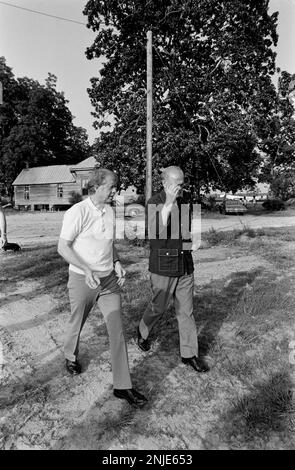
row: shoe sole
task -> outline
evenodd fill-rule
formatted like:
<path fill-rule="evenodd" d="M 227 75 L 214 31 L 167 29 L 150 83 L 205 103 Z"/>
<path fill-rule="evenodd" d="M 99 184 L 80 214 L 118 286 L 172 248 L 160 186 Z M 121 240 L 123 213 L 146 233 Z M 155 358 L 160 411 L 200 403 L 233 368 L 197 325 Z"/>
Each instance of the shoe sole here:
<path fill-rule="evenodd" d="M 210 371 L 210 369 L 206 369 L 202 370 L 203 369 L 197 369 L 195 368 L 190 364 L 183 361 L 182 362 L 185 366 L 189 366 L 190 367 L 195 371 L 199 373 L 205 373 Z"/>
<path fill-rule="evenodd" d="M 69 370 L 67 367 L 66 370 L 70 375 L 77 375 L 81 374 L 82 371 L 77 371 Z"/>
<path fill-rule="evenodd" d="M 184 365 L 185 365 L 192 368 L 193 370 L 199 373 L 205 373 L 210 371 L 210 369 L 202 370 L 197 369 L 192 366 L 189 364 L 184 363 Z"/>

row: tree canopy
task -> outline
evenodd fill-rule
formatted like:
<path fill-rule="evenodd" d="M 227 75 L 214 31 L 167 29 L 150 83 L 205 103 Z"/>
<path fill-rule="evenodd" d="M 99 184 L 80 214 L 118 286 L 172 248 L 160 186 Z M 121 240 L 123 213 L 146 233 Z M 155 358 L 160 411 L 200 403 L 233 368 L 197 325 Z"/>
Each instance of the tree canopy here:
<path fill-rule="evenodd" d="M 145 182 L 146 68 L 146 31 L 153 30 L 153 167 L 155 181 L 160 167 L 173 164 L 180 165 L 186 173 L 192 187 L 196 189 L 211 187 L 233 191 L 254 183 L 262 158 L 258 145 L 262 138 L 257 127 L 269 114 L 276 98 L 276 91 L 271 76 L 276 72 L 274 47 L 277 43 L 277 13 L 268 14 L 268 0 L 151 0 L 145 1 L 89 0 L 83 13 L 88 16 L 88 26 L 98 33 L 95 40 L 86 51 L 88 59 L 103 57 L 105 62 L 99 76 L 92 78 L 89 93 L 94 108 L 95 126 L 102 131 L 94 146 L 102 164 L 117 170 L 123 184 L 133 183 L 142 190 Z"/>
<path fill-rule="evenodd" d="M 73 117 L 67 106 L 68 101 L 65 99 L 64 95 L 56 90 L 57 77 L 49 73 L 44 86 L 37 81 L 26 77 L 22 78 L 15 78 L 11 68 L 7 66 L 3 56 L 0 60 L 0 80 L 3 86 L 3 103 L 0 107 L 0 179 L 2 192 L 12 195 L 12 182 L 22 169 L 27 166 L 37 166 L 59 164 L 70 164 L 79 162 L 89 156 L 89 146 L 86 131 L 82 128 L 74 126 Z"/>
<path fill-rule="evenodd" d="M 257 123 L 257 127 L 259 130 L 259 142 L 258 146 L 263 155 L 263 162 L 261 166 L 261 172 L 260 179 L 273 183 L 276 178 L 281 182 L 280 175 L 286 175 L 287 180 L 289 180 L 290 174 L 295 172 L 295 115 L 294 104 L 292 100 L 292 84 L 295 79 L 295 73 L 293 76 L 284 70 L 278 77 L 278 91 L 274 100 L 272 108 L 264 118 L 260 117 Z"/>

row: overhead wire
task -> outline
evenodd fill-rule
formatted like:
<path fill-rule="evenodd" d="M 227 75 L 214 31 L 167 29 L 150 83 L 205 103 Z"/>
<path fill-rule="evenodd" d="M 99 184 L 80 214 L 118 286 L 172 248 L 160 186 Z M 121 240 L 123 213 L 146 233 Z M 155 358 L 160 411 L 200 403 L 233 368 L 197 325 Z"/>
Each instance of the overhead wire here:
<path fill-rule="evenodd" d="M 39 11 L 40 10 L 35 10 L 23 7 L 10 3 L 5 2 L 0 0 L 0 4 L 29 12 L 32 13 L 37 14 L 48 17 L 60 20 L 77 24 L 82 25 L 86 27 L 86 23 L 80 22 L 80 21 L 67 18 Z M 108 26 L 107 24 L 102 21 L 101 20 L 101 24 Z M 108 24 L 112 25 L 114 24 L 110 23 Z"/>
<path fill-rule="evenodd" d="M 86 26 L 86 24 L 82 22 L 75 20 L 54 15 L 36 10 L 31 9 L 23 7 L 13 4 L 1 1 L 0 0 L 0 4 L 7 6 L 8 6 L 22 10 L 33 13 L 61 20 L 78 24 Z"/>

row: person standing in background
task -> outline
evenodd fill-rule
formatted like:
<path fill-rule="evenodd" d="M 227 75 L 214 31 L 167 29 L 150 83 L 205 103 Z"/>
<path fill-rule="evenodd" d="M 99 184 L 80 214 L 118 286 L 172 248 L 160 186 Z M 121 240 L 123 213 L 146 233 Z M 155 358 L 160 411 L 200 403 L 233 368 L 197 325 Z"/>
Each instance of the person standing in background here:
<path fill-rule="evenodd" d="M 3 209 L 1 203 L 0 204 L 0 248 L 4 248 L 3 247 L 7 242 L 7 226 L 6 217 Z"/>

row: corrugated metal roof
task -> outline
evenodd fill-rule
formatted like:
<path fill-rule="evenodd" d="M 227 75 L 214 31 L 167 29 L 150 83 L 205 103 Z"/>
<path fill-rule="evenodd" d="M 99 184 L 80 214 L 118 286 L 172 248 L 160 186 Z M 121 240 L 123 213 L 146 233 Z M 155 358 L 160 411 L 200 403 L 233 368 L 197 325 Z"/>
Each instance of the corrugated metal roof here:
<path fill-rule="evenodd" d="M 93 157 L 89 157 L 76 165 L 71 166 L 71 167 L 73 170 L 81 168 L 80 169 L 84 168 L 82 169 L 89 169 L 87 168 L 91 169 L 98 165 L 98 161 Z"/>
<path fill-rule="evenodd" d="M 23 169 L 14 181 L 12 185 L 22 185 L 45 184 L 64 183 L 71 182 L 75 182 L 75 179 L 72 174 L 70 170 L 71 166 L 65 165 L 50 165 L 52 166 L 32 167 L 34 168 Z"/>

